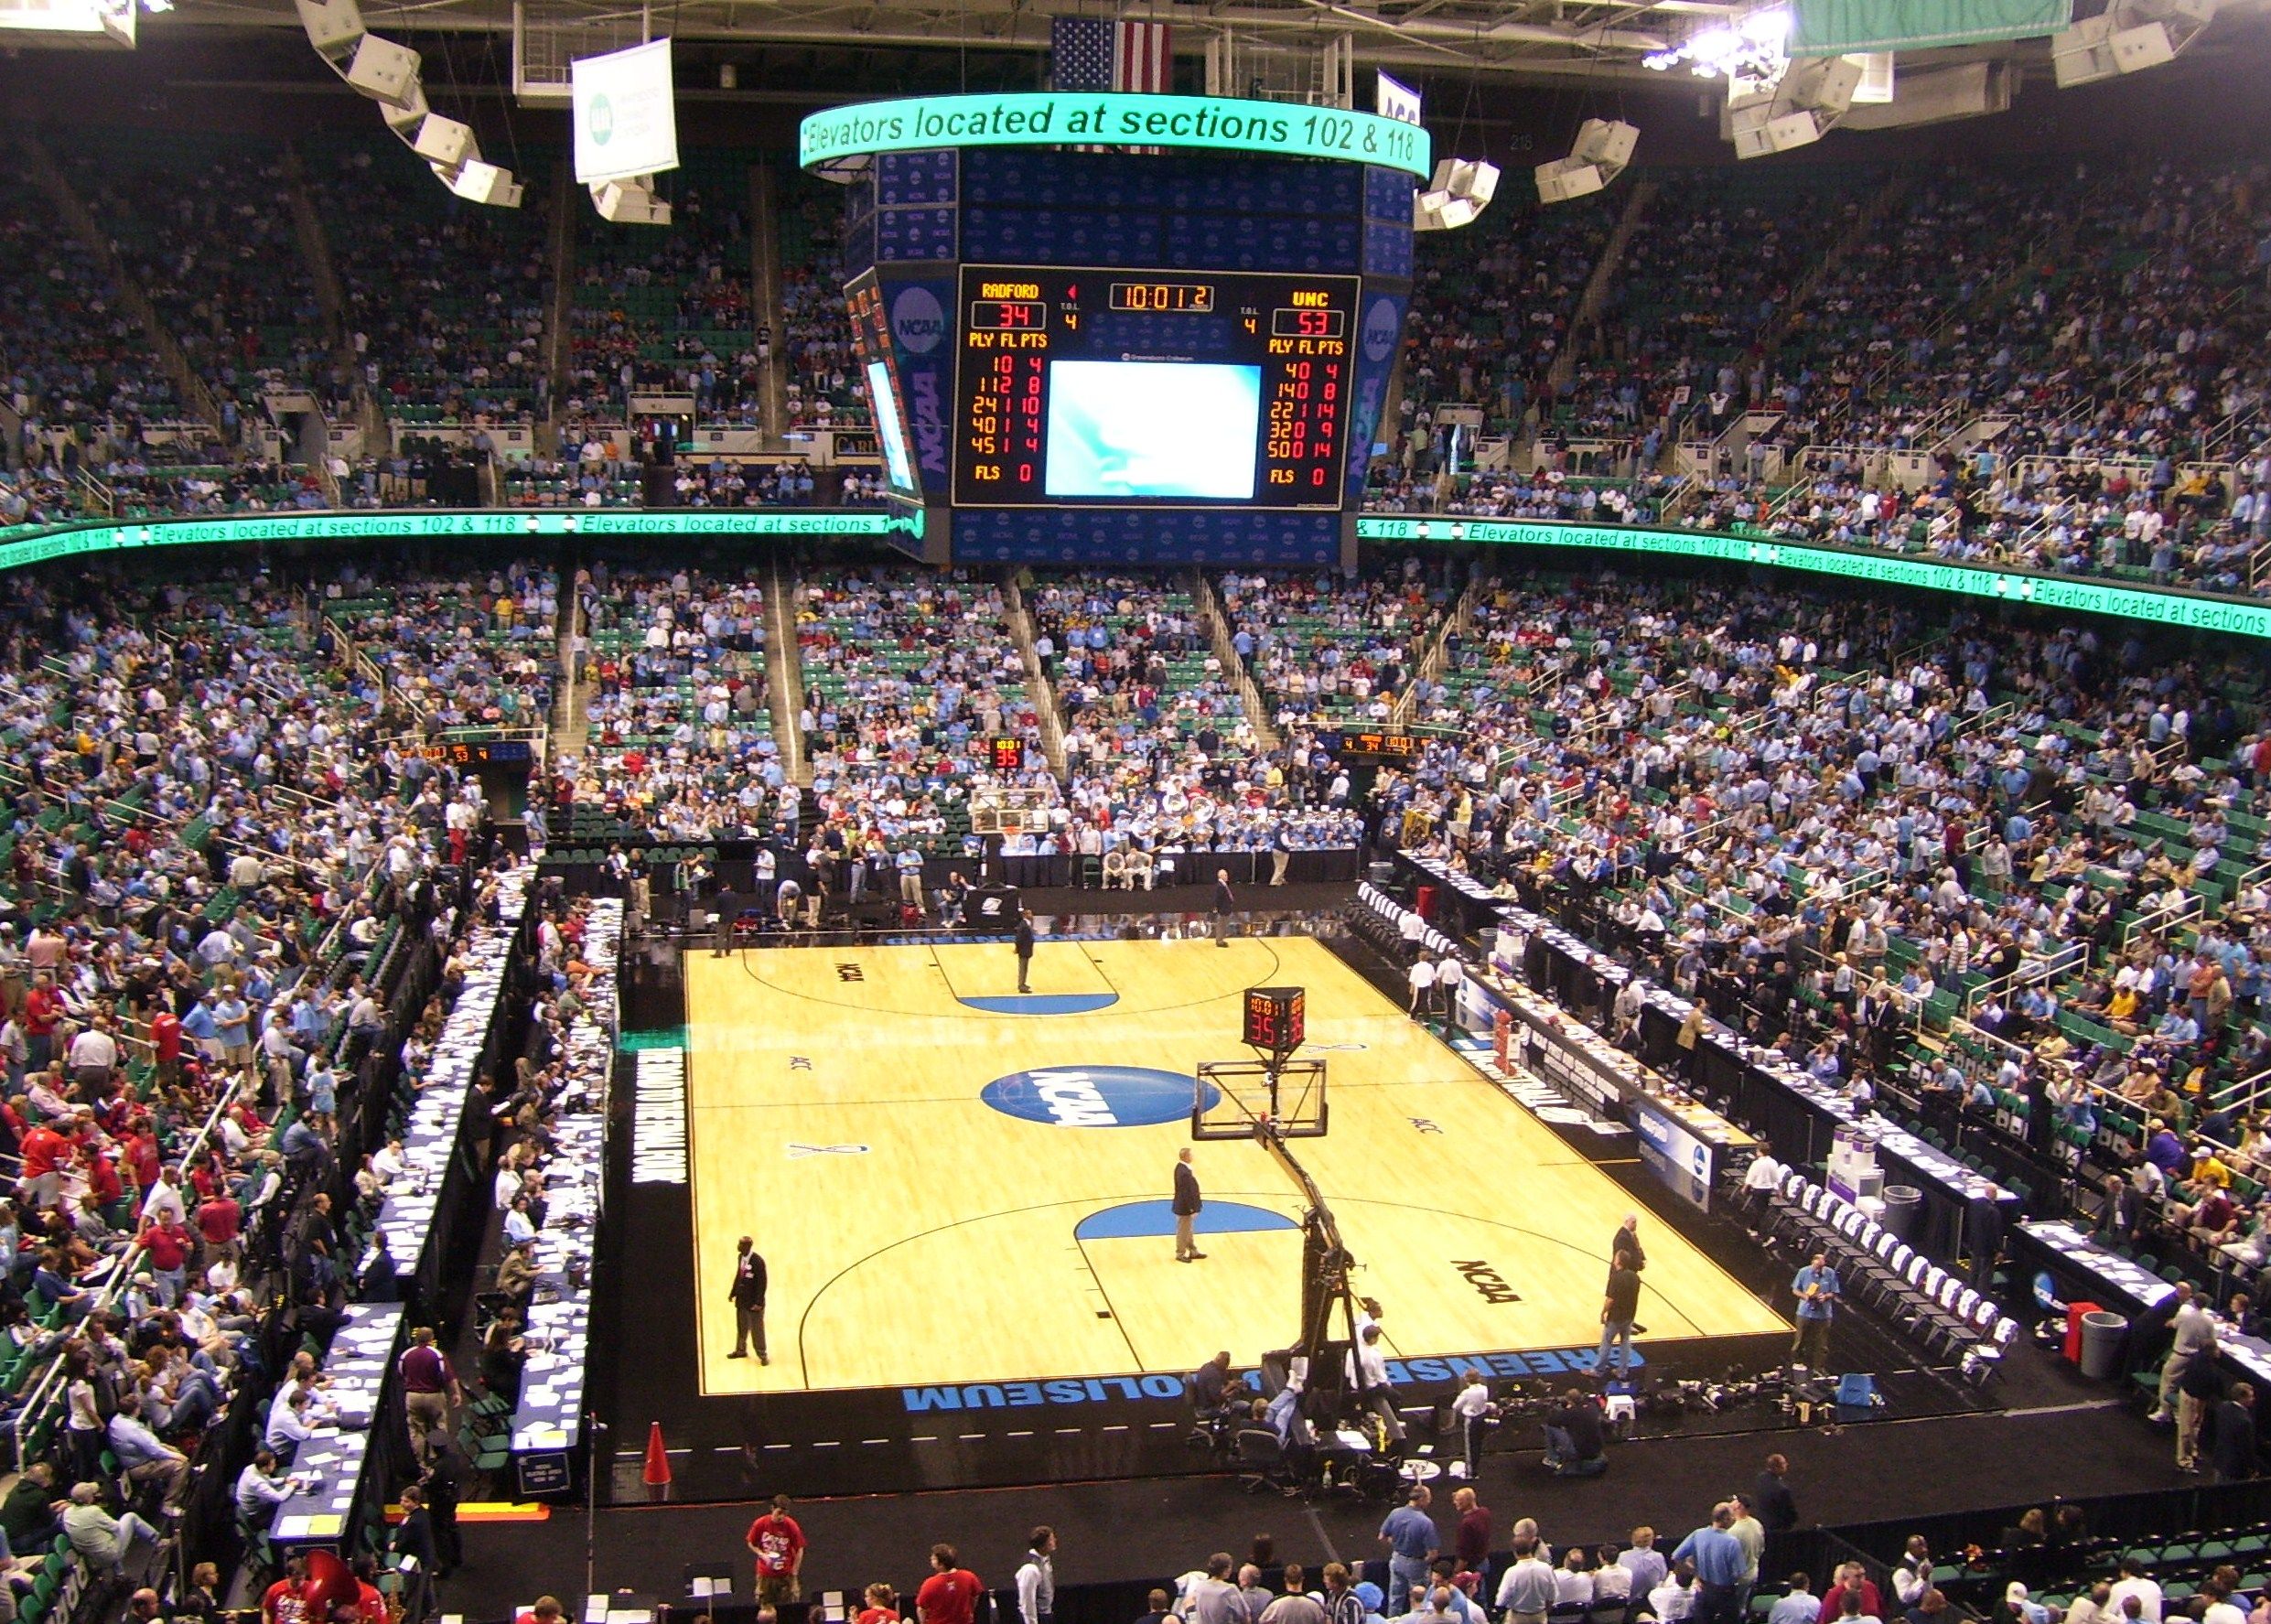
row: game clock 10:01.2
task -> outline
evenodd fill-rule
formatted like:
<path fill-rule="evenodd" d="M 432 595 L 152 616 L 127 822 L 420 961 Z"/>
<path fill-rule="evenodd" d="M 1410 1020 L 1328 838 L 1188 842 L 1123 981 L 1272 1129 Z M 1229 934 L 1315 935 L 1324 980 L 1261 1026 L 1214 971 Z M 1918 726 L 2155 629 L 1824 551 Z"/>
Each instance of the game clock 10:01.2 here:
<path fill-rule="evenodd" d="M 1360 278 L 1350 276 L 965 265 L 961 271 L 953 501 L 963 507 L 1157 505 L 1337 510 L 1342 505 Z"/>

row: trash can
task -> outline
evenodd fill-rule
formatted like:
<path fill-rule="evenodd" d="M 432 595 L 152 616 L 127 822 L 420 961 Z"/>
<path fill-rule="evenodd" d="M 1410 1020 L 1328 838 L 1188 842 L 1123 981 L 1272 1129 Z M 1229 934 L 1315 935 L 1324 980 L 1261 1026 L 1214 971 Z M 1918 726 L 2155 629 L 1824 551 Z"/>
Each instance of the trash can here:
<path fill-rule="evenodd" d="M 1433 921 L 1437 888 L 1432 885 L 1421 885 L 1416 889 L 1413 909 L 1423 920 Z"/>
<path fill-rule="evenodd" d="M 2087 1301 L 2076 1301 L 2067 1305 L 2067 1320 L 2061 1346 L 2062 1358 L 2077 1367 L 2081 1364 L 2084 1318 L 2090 1314 L 2100 1311 L 2100 1305 Z"/>
<path fill-rule="evenodd" d="M 2081 1371 L 2087 1377 L 2101 1380 L 2112 1379 L 2118 1371 L 2122 1347 L 2128 1326 L 2126 1317 L 2099 1309 L 2083 1316 Z"/>
<path fill-rule="evenodd" d="M 1915 1245 L 1923 1195 L 1920 1188 L 1896 1184 L 1884 1186 L 1882 1192 L 1884 1209 L 1880 1221 L 1883 1228 L 1900 1240 Z"/>
<path fill-rule="evenodd" d="M 1371 883 L 1377 887 L 1385 888 L 1393 883 L 1394 877 L 1394 865 L 1389 862 L 1373 862 L 1369 866 L 1368 877 Z"/>

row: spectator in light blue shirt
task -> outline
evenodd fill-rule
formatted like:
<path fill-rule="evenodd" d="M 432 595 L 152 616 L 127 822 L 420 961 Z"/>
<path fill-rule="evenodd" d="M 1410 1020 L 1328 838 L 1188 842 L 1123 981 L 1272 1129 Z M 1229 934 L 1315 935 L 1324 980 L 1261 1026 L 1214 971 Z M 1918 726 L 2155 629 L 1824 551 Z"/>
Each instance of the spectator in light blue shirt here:
<path fill-rule="evenodd" d="M 1749 1559 L 1740 1541 L 1730 1531 L 1734 1517 L 1731 1506 L 1724 1502 L 1714 1508 L 1710 1525 L 1693 1531 L 1672 1554 L 1674 1562 L 1691 1562 L 1696 1575 L 1697 1594 L 1690 1617 L 1694 1624 L 1739 1624 L 1741 1591 Z"/>
<path fill-rule="evenodd" d="M 1425 1483 L 1413 1486 L 1405 1504 L 1390 1512 L 1379 1530 L 1379 1539 L 1390 1551 L 1390 1584 L 1386 1599 L 1389 1618 L 1410 1612 L 1412 1589 L 1428 1581 L 1432 1561 L 1440 1548 L 1439 1534 L 1426 1509 L 1431 1500 L 1431 1492 Z"/>
<path fill-rule="evenodd" d="M 1800 1571 L 1789 1578 L 1787 1594 L 1776 1601 L 1768 1617 L 1767 1624 L 1818 1624 L 1821 1600 L 1811 1593 L 1809 1576 Z"/>

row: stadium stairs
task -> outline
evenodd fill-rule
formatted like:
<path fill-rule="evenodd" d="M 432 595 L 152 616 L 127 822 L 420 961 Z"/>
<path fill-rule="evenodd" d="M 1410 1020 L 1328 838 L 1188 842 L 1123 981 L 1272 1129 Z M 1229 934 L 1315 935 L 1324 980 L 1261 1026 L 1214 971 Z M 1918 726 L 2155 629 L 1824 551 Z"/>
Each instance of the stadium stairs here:
<path fill-rule="evenodd" d="M 1625 208 L 1600 253 L 1573 315 L 1568 335 L 1549 372 L 1550 396 L 1557 400 L 1574 378 L 1578 358 L 1578 337 L 1589 328 L 1594 331 L 1598 347 L 1598 326 L 1625 250 L 1644 221 L 1647 210 L 1660 189 L 1657 182 L 1643 179 L 1635 183 Z"/>
<path fill-rule="evenodd" d="M 768 446 L 784 447 L 788 415 L 786 383 L 781 360 L 788 329 L 781 297 L 781 250 L 774 176 L 770 164 L 754 163 L 749 166 L 752 274 L 756 318 L 759 328 L 772 335 L 770 351 L 764 361 L 764 420 Z"/>
<path fill-rule="evenodd" d="M 27 174 L 53 204 L 66 224 L 90 252 L 114 289 L 120 306 L 138 323 L 172 384 L 199 419 L 218 432 L 223 425 L 221 411 L 210 389 L 196 372 L 140 284 L 128 276 L 108 237 L 39 138 L 27 129 L 18 134 Z"/>
<path fill-rule="evenodd" d="M 1264 750 L 1275 750 L 1281 742 L 1271 714 L 1246 663 L 1237 653 L 1228 619 L 1212 583 L 1202 568 L 1194 567 L 1188 571 L 1185 578 L 1209 634 L 1211 644 L 1225 674 L 1234 682 L 1242 705 L 1251 721 L 1256 737 Z"/>
<path fill-rule="evenodd" d="M 1038 654 L 1032 623 L 1015 569 L 1004 568 L 1000 575 L 1006 609 L 1006 619 L 1025 669 L 1028 685 L 1039 717 L 1044 752 L 1052 771 L 1061 781 L 1069 778 L 1066 763 L 1063 722 L 1055 693 Z"/>
<path fill-rule="evenodd" d="M 784 771 L 791 783 L 810 785 L 812 773 L 799 721 L 804 699 L 794 604 L 798 585 L 795 576 L 784 577 L 777 561 L 769 564 L 765 595 L 769 691 L 775 738 L 779 741 Z"/>

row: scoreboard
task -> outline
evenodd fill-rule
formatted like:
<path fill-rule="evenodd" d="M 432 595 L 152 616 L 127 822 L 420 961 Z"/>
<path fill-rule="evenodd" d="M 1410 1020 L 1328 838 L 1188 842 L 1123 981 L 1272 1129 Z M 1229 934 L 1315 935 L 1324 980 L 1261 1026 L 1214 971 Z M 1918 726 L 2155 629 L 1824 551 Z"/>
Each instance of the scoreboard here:
<path fill-rule="evenodd" d="M 964 265 L 960 267 L 951 492 L 956 507 L 1234 507 L 1308 511 L 1342 507 L 1361 279 L 1353 275 Z"/>

